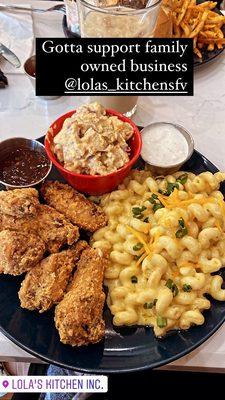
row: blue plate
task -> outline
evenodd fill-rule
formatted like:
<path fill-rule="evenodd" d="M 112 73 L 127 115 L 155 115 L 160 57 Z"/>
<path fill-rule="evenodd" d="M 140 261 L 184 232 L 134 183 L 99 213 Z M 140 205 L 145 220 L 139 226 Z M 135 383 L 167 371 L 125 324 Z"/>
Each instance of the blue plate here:
<path fill-rule="evenodd" d="M 23 277 L 14 277 L 7 275 L 0 275 L 0 329 L 6 336 L 23 349 L 46 362 L 83 372 L 92 373 L 113 373 L 137 371 L 149 368 L 155 368 L 171 362 L 185 355 L 203 343 L 221 326 L 225 319 L 225 302 L 217 302 L 211 298 L 212 308 L 204 312 L 205 320 L 204 325 L 192 327 L 187 331 L 174 331 L 162 339 L 156 339 L 151 328 L 138 327 L 126 328 L 113 328 L 111 314 L 107 308 L 104 312 L 104 318 L 106 322 L 106 339 L 99 344 L 76 348 L 60 343 L 59 336 L 53 321 L 54 310 L 41 314 L 22 309 L 19 304 L 18 291 Z M 190 159 L 182 169 L 194 172 L 198 174 L 204 171 L 218 172 L 217 168 L 199 152 L 195 151 Z M 53 166 L 49 179 L 64 181 Z M 225 185 L 223 184 L 220 188 L 225 196 Z M 225 280 L 225 270 L 222 275 Z M 39 140 L 43 142 L 43 137 Z"/>

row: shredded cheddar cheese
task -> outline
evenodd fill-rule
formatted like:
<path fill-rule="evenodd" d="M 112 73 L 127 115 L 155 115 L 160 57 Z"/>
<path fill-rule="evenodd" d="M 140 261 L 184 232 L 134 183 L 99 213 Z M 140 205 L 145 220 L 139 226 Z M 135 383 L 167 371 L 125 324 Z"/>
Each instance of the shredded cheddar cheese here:
<path fill-rule="evenodd" d="M 140 233 L 131 227 L 127 225 L 126 228 L 142 243 L 144 247 L 145 251 L 137 262 L 136 265 L 136 266 L 140 265 L 147 255 L 149 255 L 153 253 L 154 247 L 161 234 L 157 233 L 156 234 L 156 235 L 151 237 L 149 245 L 147 244 L 141 236 Z"/>
<path fill-rule="evenodd" d="M 137 262 L 136 265 L 136 267 L 140 265 L 142 262 L 147 256 L 146 252 L 144 252 Z"/>
<path fill-rule="evenodd" d="M 172 195 L 168 197 L 157 193 L 154 193 L 158 198 L 165 208 L 183 207 L 187 207 L 189 205 L 194 204 L 198 204 L 202 205 L 208 203 L 215 203 L 215 198 L 211 197 L 204 198 L 200 199 L 193 198 L 186 200 L 181 200 L 177 201 L 175 200 L 179 198 L 177 196 L 176 199 L 174 199 Z"/>
<path fill-rule="evenodd" d="M 131 227 L 127 225 L 126 226 L 127 230 L 129 231 L 138 239 L 140 243 L 142 243 L 145 249 L 146 253 L 150 254 L 150 250 L 147 244 L 142 237 L 141 234 Z"/>

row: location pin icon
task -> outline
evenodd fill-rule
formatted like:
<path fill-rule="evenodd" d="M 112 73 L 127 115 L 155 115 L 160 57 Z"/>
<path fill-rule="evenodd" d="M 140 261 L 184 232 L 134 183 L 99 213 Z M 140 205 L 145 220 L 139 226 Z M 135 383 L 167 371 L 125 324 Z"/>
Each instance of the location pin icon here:
<path fill-rule="evenodd" d="M 2 386 L 3 384 L 4 388 L 8 388 L 7 387 L 9 384 L 10 383 L 6 380 L 5 379 L 2 383 Z"/>

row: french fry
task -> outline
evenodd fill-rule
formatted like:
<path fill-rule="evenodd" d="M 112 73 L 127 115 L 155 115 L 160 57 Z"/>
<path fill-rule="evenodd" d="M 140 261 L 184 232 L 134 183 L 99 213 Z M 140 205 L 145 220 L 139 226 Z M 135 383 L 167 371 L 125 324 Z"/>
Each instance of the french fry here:
<path fill-rule="evenodd" d="M 186 20 L 184 21 L 189 21 L 189 20 L 191 16 L 191 11 L 192 13 L 191 7 L 197 6 L 196 5 L 196 0 L 191 0 L 190 4 L 189 5 L 184 19 Z"/>
<path fill-rule="evenodd" d="M 209 44 L 207 48 L 209 51 L 213 51 L 215 46 L 214 45 L 212 42 L 211 44 Z"/>
<path fill-rule="evenodd" d="M 180 38 L 182 33 L 181 32 L 180 26 L 177 26 L 175 23 L 174 28 L 174 37 L 179 38 Z"/>
<path fill-rule="evenodd" d="M 199 23 L 200 25 L 202 13 L 199 13 L 197 17 L 195 18 L 197 19 L 194 19 L 191 25 L 192 30 L 193 32 L 198 25 Z"/>
<path fill-rule="evenodd" d="M 225 16 L 221 15 L 213 10 L 217 6 L 217 2 L 213 1 L 206 1 L 200 4 L 196 4 L 196 0 L 172 0 L 172 11 L 173 33 L 173 37 L 192 38 L 193 40 L 193 52 L 200 58 L 202 58 L 202 54 L 201 49 L 206 47 L 208 51 L 212 51 L 216 48 L 221 49 L 225 44 L 224 32 L 222 29 L 225 22 Z"/>
<path fill-rule="evenodd" d="M 225 39 L 213 38 L 208 38 L 210 39 L 206 38 L 208 39 L 199 38 L 199 42 L 202 43 L 206 44 L 215 43 L 220 43 L 224 45 L 225 45 Z"/>
<path fill-rule="evenodd" d="M 180 25 L 184 32 L 183 37 L 188 37 L 191 31 L 189 26 L 183 21 L 182 21 Z"/>
<path fill-rule="evenodd" d="M 216 29 L 217 36 L 222 39 L 224 38 L 224 36 L 223 32 L 219 29 L 217 31 Z"/>
<path fill-rule="evenodd" d="M 189 36 L 189 38 L 195 38 L 193 37 L 197 36 L 204 26 L 205 22 L 207 18 L 209 10 L 205 10 L 202 15 L 200 19 L 200 21 L 195 28 L 191 33 Z"/>
<path fill-rule="evenodd" d="M 193 40 L 193 48 L 195 49 L 197 46 L 197 38 L 196 36 Z"/>
<path fill-rule="evenodd" d="M 218 49 L 222 49 L 223 47 L 222 43 L 218 42 L 220 43 L 216 43 Z"/>
<path fill-rule="evenodd" d="M 216 38 L 216 33 L 211 31 L 203 31 L 199 33 L 199 37 L 208 38 Z"/>
<path fill-rule="evenodd" d="M 216 24 L 212 25 L 214 24 L 211 25 L 209 22 L 208 24 L 208 20 L 207 22 L 204 26 L 203 31 L 211 30 L 217 27 L 217 25 Z"/>
<path fill-rule="evenodd" d="M 207 2 L 204 2 L 198 5 L 199 8 L 209 9 L 213 9 L 217 6 L 217 2 L 209 1 L 205 1 Z"/>
<path fill-rule="evenodd" d="M 179 27 L 179 25 L 183 19 L 190 3 L 190 0 L 184 0 L 183 3 L 182 7 L 177 19 L 177 24 Z"/>
<path fill-rule="evenodd" d="M 219 15 L 218 17 L 210 18 L 209 19 L 208 23 L 213 24 L 217 24 L 221 22 L 224 23 L 225 21 L 225 17 L 220 18 Z"/>
<path fill-rule="evenodd" d="M 198 47 L 194 48 L 194 53 L 200 58 L 202 58 L 202 54 L 198 48 L 196 48 Z"/>

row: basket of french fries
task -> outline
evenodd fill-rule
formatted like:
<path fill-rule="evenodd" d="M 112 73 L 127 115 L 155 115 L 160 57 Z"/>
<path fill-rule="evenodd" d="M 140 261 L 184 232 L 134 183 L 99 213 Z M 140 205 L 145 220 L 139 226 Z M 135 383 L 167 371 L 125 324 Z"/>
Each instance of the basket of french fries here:
<path fill-rule="evenodd" d="M 225 44 L 225 18 L 220 11 L 216 9 L 217 2 L 209 1 L 201 2 L 194 0 L 172 0 L 172 9 L 173 31 L 173 37 L 180 38 L 193 38 L 193 51 L 200 62 L 203 58 L 204 51 L 220 53 L 223 49 Z"/>

